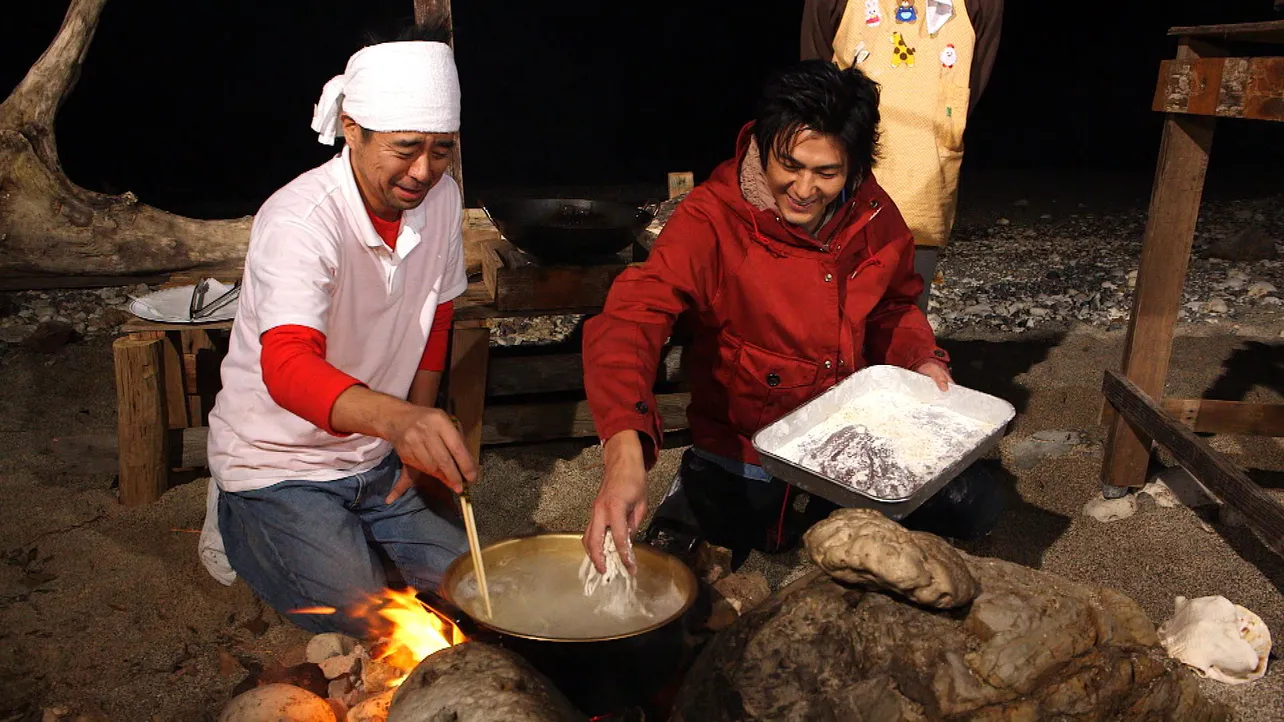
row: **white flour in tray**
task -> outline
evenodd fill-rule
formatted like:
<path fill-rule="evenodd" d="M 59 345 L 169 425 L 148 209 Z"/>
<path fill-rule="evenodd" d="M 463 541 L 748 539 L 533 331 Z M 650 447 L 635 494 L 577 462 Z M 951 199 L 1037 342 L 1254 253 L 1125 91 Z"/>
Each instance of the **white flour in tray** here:
<path fill-rule="evenodd" d="M 781 456 L 799 465 L 841 482 L 858 491 L 879 499 L 901 499 L 909 496 L 933 476 L 982 441 L 991 430 L 981 422 L 941 406 L 922 403 L 910 396 L 892 391 L 879 390 L 866 394 L 783 448 Z"/>

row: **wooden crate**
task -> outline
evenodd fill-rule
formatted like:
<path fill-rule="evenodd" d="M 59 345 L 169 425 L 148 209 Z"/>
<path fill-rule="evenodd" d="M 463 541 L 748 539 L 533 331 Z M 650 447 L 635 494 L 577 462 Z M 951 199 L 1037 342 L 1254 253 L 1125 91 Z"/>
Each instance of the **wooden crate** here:
<path fill-rule="evenodd" d="M 631 250 L 618 255 L 618 262 L 587 266 L 553 264 L 543 265 L 521 265 L 517 260 L 521 256 L 508 242 L 501 239 L 488 243 L 483 258 L 483 280 L 496 311 L 540 311 L 562 309 L 583 309 L 600 308 L 615 277 L 631 263 Z"/>

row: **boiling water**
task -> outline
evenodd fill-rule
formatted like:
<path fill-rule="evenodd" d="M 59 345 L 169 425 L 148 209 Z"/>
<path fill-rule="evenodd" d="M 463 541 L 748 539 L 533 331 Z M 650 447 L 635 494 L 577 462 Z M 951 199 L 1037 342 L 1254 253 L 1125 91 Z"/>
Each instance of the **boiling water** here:
<path fill-rule="evenodd" d="M 531 636 L 570 639 L 588 639 L 626 634 L 649 626 L 677 612 L 683 606 L 683 596 L 672 579 L 639 569 L 637 577 L 636 603 L 621 603 L 621 596 L 626 580 L 621 578 L 599 586 L 592 596 L 586 596 L 578 574 L 579 565 L 562 555 L 510 558 L 497 562 L 485 561 L 486 578 L 494 616 L 488 623 L 504 630 Z M 458 582 L 454 591 L 454 603 L 476 619 L 486 620 L 484 604 L 479 595 L 475 575 L 471 571 Z"/>

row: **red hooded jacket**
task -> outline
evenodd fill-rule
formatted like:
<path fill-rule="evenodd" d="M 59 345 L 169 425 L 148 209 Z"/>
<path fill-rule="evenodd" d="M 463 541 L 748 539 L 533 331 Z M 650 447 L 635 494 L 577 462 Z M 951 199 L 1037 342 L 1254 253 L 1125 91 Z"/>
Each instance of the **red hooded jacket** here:
<path fill-rule="evenodd" d="M 929 358 L 949 363 L 916 301 L 924 285 L 913 269 L 914 241 L 901 215 L 873 177 L 867 177 L 813 236 L 781 219 L 766 187 L 760 165 L 741 171 L 743 161 L 760 162 L 749 124 L 739 133 L 737 157 L 723 163 L 676 207 L 644 263 L 627 269 L 614 280 L 602 312 L 584 323 L 583 352 L 587 398 L 599 437 L 604 441 L 622 430 L 639 430 L 650 469 L 662 440 L 662 422 L 652 393 L 663 348 L 680 314 L 688 321 L 694 338 L 683 354 L 692 396 L 687 413 L 693 444 L 704 451 L 755 465 L 759 460 L 750 440 L 754 433 L 868 364 L 889 364 L 910 368 Z"/>

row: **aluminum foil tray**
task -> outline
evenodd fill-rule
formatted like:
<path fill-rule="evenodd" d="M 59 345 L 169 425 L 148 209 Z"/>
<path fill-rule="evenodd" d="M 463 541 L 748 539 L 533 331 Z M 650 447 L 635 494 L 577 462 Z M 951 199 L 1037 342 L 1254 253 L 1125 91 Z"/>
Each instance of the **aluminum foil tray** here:
<path fill-rule="evenodd" d="M 947 392 L 941 392 L 929 377 L 896 366 L 878 365 L 863 369 L 756 433 L 753 438 L 753 445 L 760 455 L 762 465 L 767 472 L 804 490 L 846 507 L 861 507 L 877 509 L 892 519 L 901 519 L 917 508 L 965 469 L 985 455 L 1002 437 L 1015 414 L 1015 408 L 1005 400 L 954 384 Z M 900 393 L 927 404 L 939 405 L 980 422 L 989 430 L 981 441 L 961 454 L 935 462 L 926 482 L 909 496 L 897 499 L 881 499 L 864 493 L 836 479 L 787 459 L 782 452 L 791 443 L 865 395 L 880 390 Z"/>

